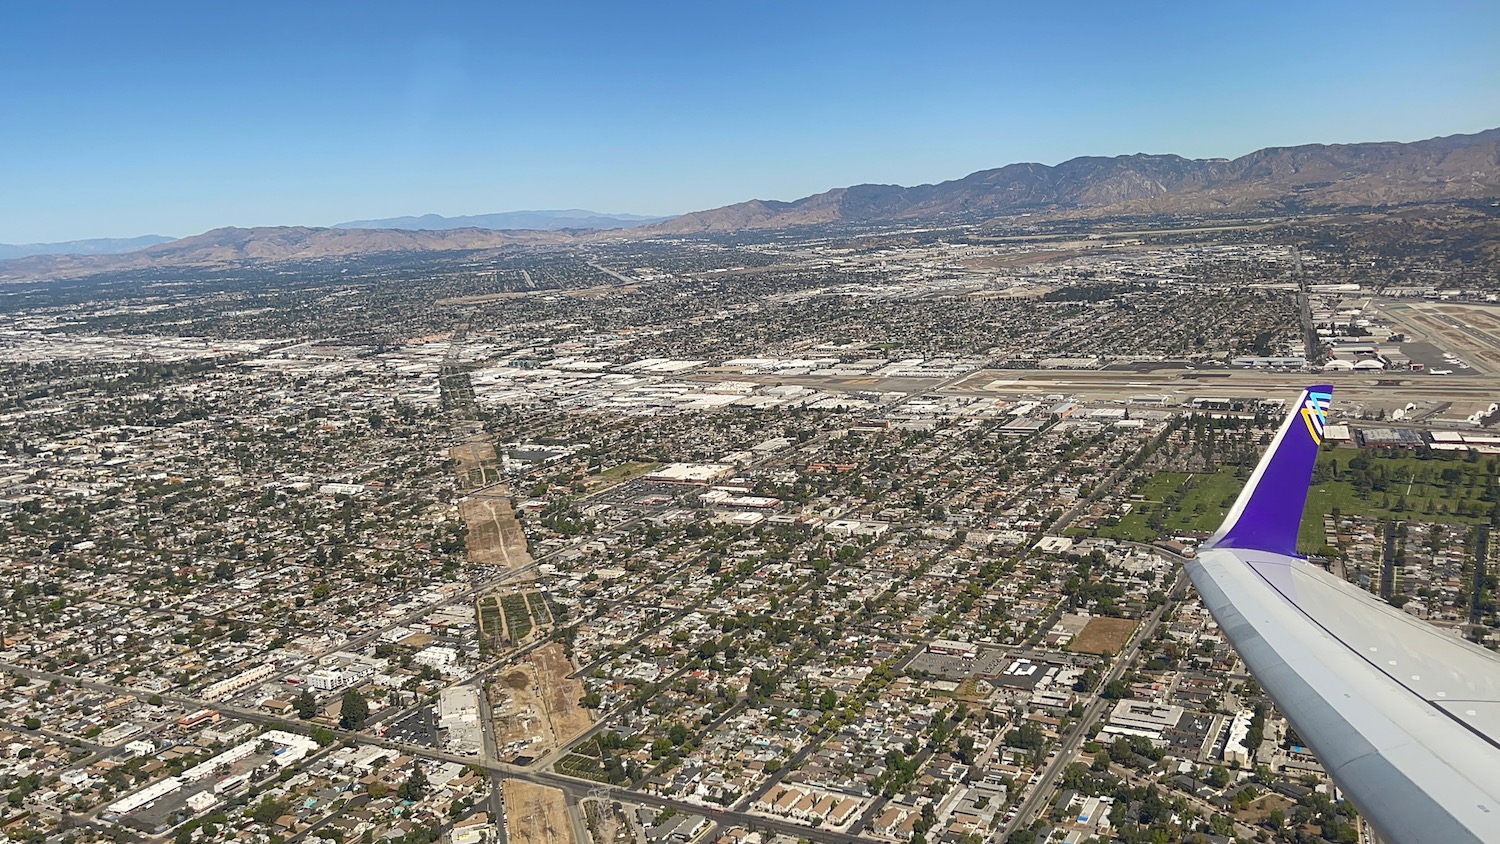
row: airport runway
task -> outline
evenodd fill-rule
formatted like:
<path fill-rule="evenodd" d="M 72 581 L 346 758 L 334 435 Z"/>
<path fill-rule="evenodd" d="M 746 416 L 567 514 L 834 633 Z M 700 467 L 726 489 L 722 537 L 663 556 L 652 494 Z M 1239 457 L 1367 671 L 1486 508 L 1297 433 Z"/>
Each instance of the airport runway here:
<path fill-rule="evenodd" d="M 1500 379 L 1490 375 L 1444 376 L 1410 372 L 1353 373 L 1345 372 L 1279 372 L 1240 369 L 1172 370 L 1141 372 L 1118 370 L 979 370 L 939 392 L 962 395 L 1031 397 L 1061 394 L 1086 400 L 1123 401 L 1135 396 L 1164 395 L 1177 400 L 1197 397 L 1252 398 L 1278 398 L 1312 383 L 1331 382 L 1340 398 L 1388 404 L 1411 402 L 1490 402 L 1500 395 Z"/>

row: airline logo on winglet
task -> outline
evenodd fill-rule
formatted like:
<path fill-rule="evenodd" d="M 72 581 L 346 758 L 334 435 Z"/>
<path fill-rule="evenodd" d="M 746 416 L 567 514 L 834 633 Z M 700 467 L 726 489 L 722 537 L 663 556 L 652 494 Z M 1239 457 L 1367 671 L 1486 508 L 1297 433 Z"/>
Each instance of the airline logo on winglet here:
<path fill-rule="evenodd" d="M 1301 408 L 1300 414 L 1315 444 L 1321 444 L 1324 429 L 1327 422 L 1327 413 L 1332 394 L 1326 392 L 1316 392 L 1308 391 L 1306 395 Z"/>

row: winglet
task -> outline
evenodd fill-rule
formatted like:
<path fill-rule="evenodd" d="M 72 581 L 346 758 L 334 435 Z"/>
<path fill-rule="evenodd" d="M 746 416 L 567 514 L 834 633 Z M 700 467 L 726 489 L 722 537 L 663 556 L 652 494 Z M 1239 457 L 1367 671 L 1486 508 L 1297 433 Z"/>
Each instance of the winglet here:
<path fill-rule="evenodd" d="M 1269 448 L 1227 515 L 1220 529 L 1205 543 L 1205 547 L 1250 549 L 1288 556 L 1298 556 L 1296 549 L 1299 528 L 1318 448 L 1322 441 L 1332 389 L 1329 384 L 1307 387 L 1278 430 Z"/>

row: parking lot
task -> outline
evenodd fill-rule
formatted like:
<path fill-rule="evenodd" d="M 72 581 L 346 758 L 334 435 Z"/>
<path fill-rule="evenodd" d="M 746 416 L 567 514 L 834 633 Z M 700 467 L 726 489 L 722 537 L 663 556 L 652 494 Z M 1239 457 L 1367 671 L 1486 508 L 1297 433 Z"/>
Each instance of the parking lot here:
<path fill-rule="evenodd" d="M 437 747 L 437 739 L 435 717 L 435 707 L 426 706 L 392 725 L 387 732 L 387 737 L 395 740 L 428 747 Z"/>

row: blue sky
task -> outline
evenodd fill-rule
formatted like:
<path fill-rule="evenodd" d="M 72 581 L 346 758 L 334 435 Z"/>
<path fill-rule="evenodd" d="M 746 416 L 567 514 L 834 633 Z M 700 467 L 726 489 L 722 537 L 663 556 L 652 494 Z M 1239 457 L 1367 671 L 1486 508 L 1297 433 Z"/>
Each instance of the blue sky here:
<path fill-rule="evenodd" d="M 7 2 L 0 29 L 0 243 L 148 234 L 186 235 L 223 225 L 327 225 L 351 219 L 430 213 L 453 215 L 549 207 L 668 215 L 755 198 L 789 199 L 861 181 L 921 184 L 1017 161 L 1055 163 L 1079 155 L 1173 152 L 1193 157 L 1236 156 L 1269 145 L 1420 138 L 1500 127 L 1500 2 L 1024 3 L 779 3 L 454 3 L 432 2 L 80 3 Z"/>

